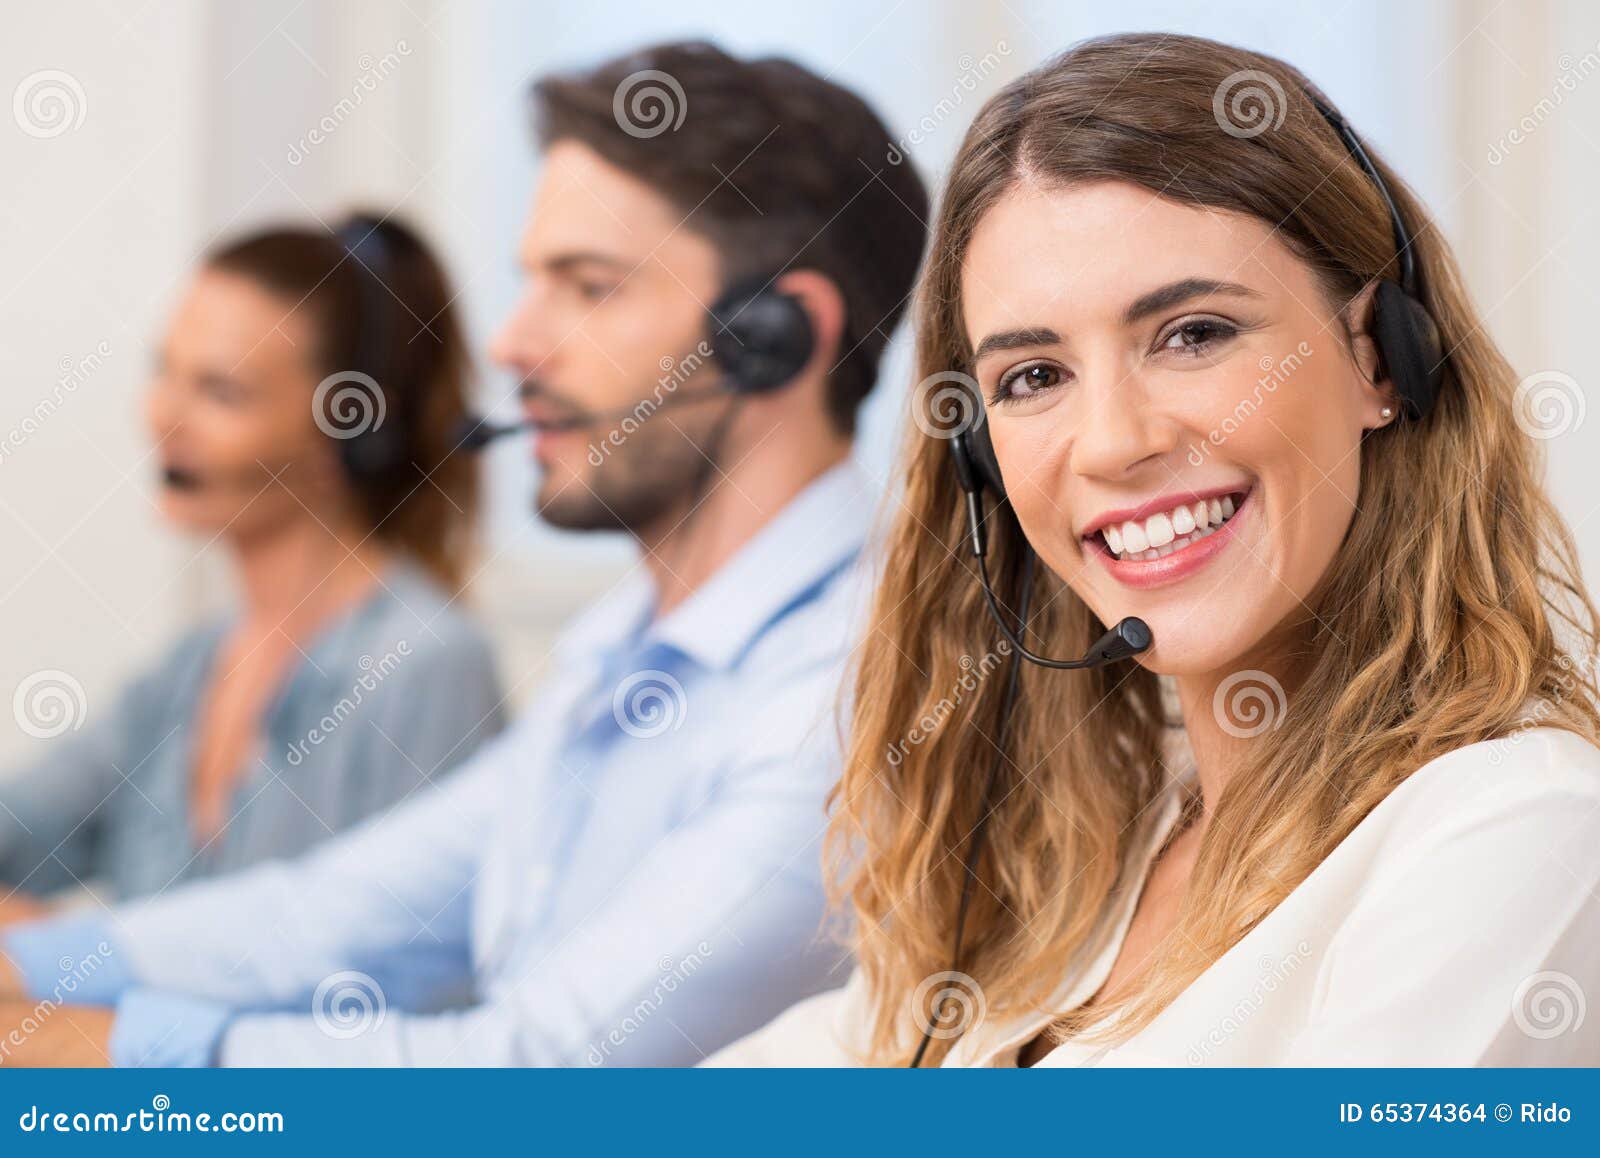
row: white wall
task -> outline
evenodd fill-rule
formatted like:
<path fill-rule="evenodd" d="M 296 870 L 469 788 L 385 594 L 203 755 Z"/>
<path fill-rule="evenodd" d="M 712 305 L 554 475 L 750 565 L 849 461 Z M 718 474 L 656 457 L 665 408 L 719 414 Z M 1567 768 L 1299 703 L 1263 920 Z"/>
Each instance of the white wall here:
<path fill-rule="evenodd" d="M 0 37 L 0 88 L 7 99 L 23 89 L 24 112 L 0 120 L 0 470 L 0 755 L 21 754 L 40 742 L 15 728 L 9 706 L 19 680 L 41 669 L 63 669 L 83 685 L 89 713 L 108 702 L 120 674 L 138 657 L 154 654 L 185 619 L 198 590 L 181 546 L 166 537 L 149 502 L 137 390 L 168 288 L 202 242 L 202 80 L 206 38 L 205 9 L 193 3 L 173 5 L 165 25 L 139 16 L 126 23 L 118 7 L 33 6 Z M 39 75 L 51 70 L 70 74 L 71 83 Z M 97 34 L 84 35 L 90 16 Z"/>
<path fill-rule="evenodd" d="M 441 241 L 459 281 L 470 327 L 480 349 L 516 291 L 512 251 L 536 167 L 527 142 L 525 92 L 531 75 L 667 36 L 708 35 L 741 52 L 784 52 L 868 94 L 898 134 L 918 130 L 913 156 L 936 178 L 978 103 L 1003 82 L 1080 37 L 1123 28 L 1164 28 L 1228 38 L 1290 58 L 1321 83 L 1428 200 L 1456 247 L 1491 327 L 1523 373 L 1555 368 L 1588 385 L 1596 376 L 1588 339 L 1600 253 L 1593 192 L 1600 174 L 1600 55 L 1600 11 L 1587 4 L 1416 3 L 1126 2 L 1115 7 L 1030 0 L 997 3 L 819 0 L 803 5 L 479 2 L 234 3 L 193 1 L 143 6 L 80 2 L 29 6 L 0 39 L 0 96 L 42 70 L 64 70 L 82 87 L 82 123 L 47 139 L 29 135 L 15 117 L 0 124 L 0 517 L 0 702 L 32 671 L 61 668 L 83 683 L 90 708 L 105 704 L 129 667 L 227 594 L 219 562 L 170 537 L 154 518 L 136 404 L 151 340 L 196 254 L 217 234 L 286 215 L 333 215 L 353 202 L 395 206 Z M 477 599 L 501 630 L 508 675 L 525 694 L 555 626 L 625 562 L 626 544 L 545 531 L 526 513 L 530 481 L 517 447 L 492 454 L 495 488 L 491 557 Z M 1590 575 L 1600 575 L 1599 414 L 1549 443 L 1552 486 L 1577 529 Z M 887 471 L 907 367 L 902 339 L 866 418 L 861 458 L 872 470 Z M 97 354 L 107 351 L 56 407 L 48 403 L 62 367 Z M 36 745 L 0 710 L 0 762 Z M 1498 164 L 1489 150 L 1525 114 L 1538 123 Z M 14 446 L 2 443 L 44 401 L 48 413 Z M 486 371 L 484 400 L 506 398 L 512 383 Z M 307 146 L 307 133 L 327 116 L 337 121 L 322 143 Z M 348 116 L 335 110 L 359 90 Z"/>

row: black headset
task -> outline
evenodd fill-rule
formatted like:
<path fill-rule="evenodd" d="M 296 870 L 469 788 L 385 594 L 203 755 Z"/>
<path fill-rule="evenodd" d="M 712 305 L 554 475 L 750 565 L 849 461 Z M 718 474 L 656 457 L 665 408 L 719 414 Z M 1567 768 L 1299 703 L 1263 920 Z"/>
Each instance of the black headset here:
<path fill-rule="evenodd" d="M 726 377 L 724 388 L 734 394 L 751 395 L 771 392 L 790 383 L 810 361 L 815 348 L 815 336 L 810 317 L 797 296 L 775 289 L 773 277 L 753 276 L 737 280 L 719 295 L 708 311 L 708 345 Z"/>
<path fill-rule="evenodd" d="M 948 437 L 952 465 L 966 505 L 970 550 L 976 562 L 989 613 L 1015 652 L 1001 703 L 995 742 L 996 753 L 982 794 L 980 817 L 970 837 L 963 868 L 964 879 L 954 925 L 951 972 L 959 971 L 965 922 L 976 878 L 976 864 L 983 850 L 993 795 L 1005 762 L 1010 723 L 1018 693 L 1020 661 L 1055 669 L 1097 668 L 1142 653 L 1154 642 L 1149 627 L 1137 618 L 1125 618 L 1102 636 L 1082 658 L 1060 659 L 1039 656 L 1024 646 L 1036 555 L 1028 546 L 1021 565 L 1021 590 L 1015 624 L 1008 621 L 993 590 L 987 568 L 987 535 L 983 493 L 992 492 L 998 504 L 1006 500 L 1006 492 L 987 426 L 982 399 L 973 386 L 972 421 Z M 1446 360 L 1436 323 L 1421 299 L 1412 240 L 1387 185 L 1344 117 L 1315 94 L 1310 94 L 1315 107 L 1340 138 L 1348 153 L 1376 187 L 1388 211 L 1395 238 L 1400 280 L 1380 279 L 1374 294 L 1373 338 L 1385 372 L 1401 402 L 1403 416 L 1419 421 L 1430 413 L 1443 382 Z M 919 1067 L 931 1042 L 937 1021 L 931 1018 L 910 1064 Z"/>
<path fill-rule="evenodd" d="M 348 478 L 354 484 L 369 484 L 387 477 L 410 461 L 412 454 L 410 431 L 412 401 L 393 388 L 396 303 L 385 300 L 390 294 L 395 262 L 381 222 L 356 216 L 337 230 L 336 238 L 354 264 L 358 296 L 358 318 L 355 337 L 356 370 L 371 377 L 381 392 L 374 405 L 382 405 L 382 418 L 338 441 L 339 460 Z"/>
<path fill-rule="evenodd" d="M 705 343 L 722 372 L 716 383 L 702 390 L 675 392 L 662 406 L 696 401 L 715 394 L 742 398 L 774 392 L 792 382 L 810 361 L 815 349 L 815 333 L 810 317 L 798 297 L 775 288 L 776 275 L 740 277 L 721 292 L 707 311 Z M 527 420 L 496 424 L 474 414 L 464 419 L 454 438 L 456 448 L 475 454 L 492 442 L 537 425 Z M 577 421 L 581 424 L 624 418 L 636 412 L 637 402 L 611 410 L 586 413 Z M 731 407 L 713 437 L 716 441 L 735 408 Z M 708 455 L 708 469 L 716 456 Z"/>
<path fill-rule="evenodd" d="M 1412 239 L 1389 189 L 1355 132 L 1340 113 L 1315 94 L 1310 97 L 1319 113 L 1336 132 L 1347 151 L 1371 181 L 1385 204 L 1394 233 L 1400 280 L 1380 279 L 1374 295 L 1373 337 L 1387 375 L 1400 400 L 1404 416 L 1421 420 L 1430 413 L 1443 382 L 1447 361 L 1436 322 L 1422 300 Z"/>

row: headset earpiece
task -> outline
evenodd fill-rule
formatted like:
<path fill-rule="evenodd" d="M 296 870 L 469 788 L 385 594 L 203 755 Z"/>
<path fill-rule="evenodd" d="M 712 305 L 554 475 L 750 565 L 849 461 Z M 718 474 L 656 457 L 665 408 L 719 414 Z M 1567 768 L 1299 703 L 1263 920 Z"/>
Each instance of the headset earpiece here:
<path fill-rule="evenodd" d="M 966 456 L 970 464 L 970 471 L 979 485 L 992 491 L 997 499 L 1006 498 L 1006 490 L 983 412 L 980 408 L 972 426 L 950 438 L 952 453 L 960 453 Z"/>
<path fill-rule="evenodd" d="M 983 411 L 979 409 L 974 424 L 949 436 L 947 441 L 959 484 L 966 500 L 971 544 L 974 556 L 982 558 L 987 552 L 986 516 L 983 501 L 984 491 L 992 491 L 997 502 L 1005 501 L 1006 493 L 985 423 Z"/>
<path fill-rule="evenodd" d="M 386 287 L 395 263 L 379 222 L 357 217 L 337 231 L 337 240 L 347 251 L 357 279 L 360 316 L 356 334 L 357 371 L 371 377 L 384 397 L 370 400 L 371 414 L 384 414 L 384 421 L 367 423 L 363 428 L 339 440 L 338 451 L 341 464 L 350 482 L 358 484 L 384 477 L 404 466 L 410 456 L 410 442 L 405 429 L 406 414 L 405 399 L 396 396 L 390 356 L 395 346 L 393 335 L 394 303 L 384 300 L 390 292 Z"/>
<path fill-rule="evenodd" d="M 1382 280 L 1374 293 L 1372 334 L 1386 375 L 1398 394 L 1406 416 L 1419 419 L 1428 415 L 1443 383 L 1446 357 L 1436 323 L 1421 300 L 1413 241 L 1389 189 L 1355 132 L 1338 112 L 1313 91 L 1310 96 L 1319 113 L 1339 137 L 1350 157 L 1372 182 L 1387 208 L 1395 241 L 1399 280 Z"/>
<path fill-rule="evenodd" d="M 816 345 L 811 320 L 799 299 L 774 287 L 772 278 L 763 276 L 740 280 L 719 296 L 709 311 L 709 343 L 714 357 L 726 376 L 728 390 L 737 394 L 758 394 L 775 390 L 791 382 L 810 361 Z"/>
<path fill-rule="evenodd" d="M 1382 280 L 1376 288 L 1373 306 L 1373 336 L 1386 374 L 1410 418 L 1422 418 L 1430 412 L 1442 382 L 1445 359 L 1437 326 L 1424 305 L 1393 280 Z"/>

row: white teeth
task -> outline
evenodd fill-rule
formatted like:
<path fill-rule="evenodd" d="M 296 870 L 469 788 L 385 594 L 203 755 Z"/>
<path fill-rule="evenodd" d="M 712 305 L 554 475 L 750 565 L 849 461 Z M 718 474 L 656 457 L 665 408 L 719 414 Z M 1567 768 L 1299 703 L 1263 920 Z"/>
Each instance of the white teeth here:
<path fill-rule="evenodd" d="M 1235 513 L 1236 507 L 1231 495 L 1218 499 L 1202 500 L 1151 516 L 1142 522 L 1130 521 L 1101 528 L 1102 537 L 1114 556 L 1121 559 L 1148 561 L 1166 556 L 1214 533 L 1218 527 Z"/>

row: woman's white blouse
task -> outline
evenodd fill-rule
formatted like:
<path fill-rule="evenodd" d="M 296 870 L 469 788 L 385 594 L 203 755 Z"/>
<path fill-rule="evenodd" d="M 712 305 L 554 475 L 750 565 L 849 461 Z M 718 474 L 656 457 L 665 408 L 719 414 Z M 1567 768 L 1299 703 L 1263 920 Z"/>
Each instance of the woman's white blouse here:
<path fill-rule="evenodd" d="M 1600 1000 L 1600 750 L 1569 732 L 1536 727 L 1507 738 L 1465 747 L 1425 764 L 1379 804 L 1287 898 L 1137 1035 L 1110 1046 L 1066 1042 L 1039 1062 L 1044 1066 L 1335 1066 L 1600 1065 L 1600 1009 L 1588 1010 L 1589 999 Z M 813 997 L 713 1056 L 706 1064 L 729 1066 L 857 1065 L 870 1017 L 859 972 L 842 988 Z M 1137 849 L 1139 883 L 1114 901 L 1112 933 L 1086 968 L 1064 979 L 1051 1004 L 1064 1013 L 1098 991 L 1118 954 L 1149 866 L 1178 816 L 1182 784 L 1193 772 L 1172 781 L 1156 803 L 1156 820 Z M 963 1009 L 970 1022 L 945 1064 L 959 1066 L 1013 1066 L 1020 1046 L 1038 1034 L 1050 1017 L 990 1018 L 976 1000 Z M 904 998 L 908 1034 L 916 1014 Z"/>

